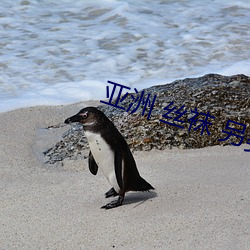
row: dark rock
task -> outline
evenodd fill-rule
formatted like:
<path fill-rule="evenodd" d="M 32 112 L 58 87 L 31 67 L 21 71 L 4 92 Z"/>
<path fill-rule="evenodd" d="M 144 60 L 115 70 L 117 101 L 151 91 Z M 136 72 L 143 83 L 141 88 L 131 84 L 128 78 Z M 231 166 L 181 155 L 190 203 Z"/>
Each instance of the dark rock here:
<path fill-rule="evenodd" d="M 214 74 L 210 74 L 197 78 L 189 78 L 182 80 L 177 80 L 170 84 L 155 86 L 145 89 L 145 96 L 151 93 L 151 99 L 156 93 L 157 97 L 149 121 L 147 117 L 149 109 L 148 107 L 145 114 L 146 115 L 142 116 L 144 105 L 141 105 L 134 114 L 122 110 L 108 105 L 98 106 L 114 123 L 125 138 L 132 150 L 150 150 L 154 148 L 162 150 L 166 148 L 178 147 L 181 148 L 198 148 L 216 145 L 227 145 L 232 142 L 237 143 L 241 140 L 233 135 L 227 141 L 217 141 L 224 138 L 228 135 L 222 132 L 225 128 L 228 119 L 246 125 L 246 129 L 244 135 L 237 133 L 239 135 L 244 136 L 243 144 L 249 138 L 250 110 L 250 78 L 244 75 L 237 75 L 228 77 Z M 83 149 L 88 147 L 84 134 L 80 126 L 76 125 L 64 134 L 62 141 L 58 142 L 54 147 L 43 153 L 48 157 L 51 163 L 67 158 L 75 159 L 81 157 L 87 157 L 82 155 Z M 210 135 L 205 130 L 201 136 L 202 125 L 199 129 L 195 130 L 198 126 L 202 124 L 200 120 L 205 120 L 205 114 L 209 113 L 214 119 L 208 117 L 208 122 L 213 123 L 208 128 Z M 163 109 L 172 102 L 174 103 L 168 108 L 177 107 L 168 116 L 174 119 L 168 119 L 162 117 L 167 111 Z M 173 121 L 178 115 L 173 113 L 182 107 L 182 105 L 186 106 L 180 112 L 187 111 L 186 114 L 179 118 L 183 123 L 177 121 Z M 189 131 L 190 122 L 189 119 L 195 115 L 190 111 L 195 111 L 196 107 L 199 114 L 196 120 L 196 125 L 193 125 Z M 131 95 L 128 95 L 121 104 L 126 110 L 132 102 Z M 183 129 L 158 121 L 161 119 L 184 127 Z M 138 105 L 135 102 L 130 111 Z M 238 126 L 234 127 L 242 130 L 243 126 Z M 138 96 L 143 92 L 141 91 L 137 94 L 132 94 Z"/>

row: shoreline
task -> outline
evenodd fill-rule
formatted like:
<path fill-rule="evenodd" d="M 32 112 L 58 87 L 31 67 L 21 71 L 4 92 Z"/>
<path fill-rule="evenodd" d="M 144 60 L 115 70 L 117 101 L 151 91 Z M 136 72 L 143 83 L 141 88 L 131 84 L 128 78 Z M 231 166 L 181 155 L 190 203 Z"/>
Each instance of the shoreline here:
<path fill-rule="evenodd" d="M 43 165 L 36 156 L 44 149 L 59 139 L 65 127 L 55 130 L 50 130 L 46 137 L 38 136 L 40 130 L 52 124 L 58 124 L 84 106 L 95 104 L 86 102 L 73 105 L 53 107 L 38 107 L 21 109 L 0 114 L 1 136 L 0 164 L 1 212 L 0 245 L 2 249 L 94 249 L 125 248 L 136 249 L 140 248 L 149 249 L 199 249 L 203 248 L 210 249 L 214 248 L 227 249 L 246 249 L 250 241 L 249 228 L 250 211 L 249 192 L 250 188 L 249 177 L 249 153 L 243 151 L 244 145 L 239 147 L 227 146 L 218 146 L 186 150 L 174 149 L 143 151 L 134 152 L 135 159 L 142 177 L 149 181 L 156 188 L 155 192 L 145 193 L 126 193 L 124 205 L 118 208 L 105 211 L 99 208 L 107 202 L 103 195 L 110 187 L 100 171 L 95 177 L 88 170 L 87 159 L 79 160 L 65 160 L 63 165 Z"/>

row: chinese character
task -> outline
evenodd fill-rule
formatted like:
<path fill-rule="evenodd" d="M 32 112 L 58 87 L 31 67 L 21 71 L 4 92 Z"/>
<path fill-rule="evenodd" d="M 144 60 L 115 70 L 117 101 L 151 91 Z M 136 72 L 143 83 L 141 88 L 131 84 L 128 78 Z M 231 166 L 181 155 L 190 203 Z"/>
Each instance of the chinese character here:
<path fill-rule="evenodd" d="M 131 93 L 131 96 L 134 102 L 131 103 L 126 111 L 129 112 L 129 111 L 133 105 L 133 104 L 137 103 L 137 105 L 131 112 L 131 114 L 135 113 L 137 111 L 141 104 L 144 105 L 143 111 L 142 112 L 142 116 L 144 116 L 145 112 L 147 107 L 150 107 L 149 113 L 148 114 L 147 119 L 149 119 L 153 108 L 154 102 L 155 104 L 156 94 L 154 97 L 151 103 L 150 100 L 150 95 L 149 93 L 145 102 L 144 95 L 144 89 L 141 93 L 141 96 L 138 96 L 135 100 L 135 98 Z M 135 88 L 136 93 L 138 93 L 137 89 Z M 124 97 L 122 100 L 123 101 Z M 127 94 L 126 95 L 127 97 Z"/>
<path fill-rule="evenodd" d="M 195 115 L 189 119 L 187 120 L 191 122 L 190 123 L 189 130 L 188 129 L 189 133 L 193 124 L 196 125 L 197 119 L 198 115 L 199 117 L 199 111 L 198 113 L 197 108 L 194 109 L 196 110 L 191 110 L 191 113 L 195 113 Z"/>
<path fill-rule="evenodd" d="M 125 110 L 125 108 L 123 107 L 118 106 L 118 105 L 121 95 L 123 88 L 128 89 L 130 90 L 131 88 L 119 84 L 111 81 L 108 81 L 108 83 L 114 84 L 113 89 L 110 97 L 109 92 L 109 86 L 106 87 L 107 93 L 107 98 L 109 98 L 109 102 L 101 101 L 99 102 L 103 103 L 113 106 L 117 108 L 119 108 Z M 115 104 L 112 103 L 112 100 L 117 86 L 121 87 L 120 88 L 119 93 L 116 100 Z M 127 94 L 126 95 L 127 97 Z"/>
<path fill-rule="evenodd" d="M 221 131 L 227 134 L 227 136 L 223 139 L 218 139 L 218 141 L 224 141 L 228 139 L 232 136 L 234 136 L 240 138 L 240 142 L 236 144 L 236 143 L 231 142 L 231 144 L 235 146 L 239 146 L 241 145 L 244 138 L 245 137 L 234 133 L 235 132 L 239 133 L 243 135 L 244 135 L 245 129 L 246 129 L 246 125 L 236 122 L 232 120 L 228 119 L 228 121 L 227 121 L 225 129 L 227 130 L 231 130 L 230 132 L 223 130 Z M 237 129 L 232 127 L 230 127 L 230 123 L 232 123 L 236 125 L 242 126 L 242 130 Z"/>
<path fill-rule="evenodd" d="M 168 112 L 161 116 L 168 119 L 173 119 L 171 116 L 168 116 L 172 111 L 176 109 L 176 107 L 174 107 L 170 108 L 170 106 L 175 102 L 171 102 L 169 105 L 164 108 L 164 110 L 167 110 Z M 183 123 L 185 122 L 183 120 L 179 120 L 180 117 L 184 115 L 187 111 L 181 112 L 180 111 L 185 107 L 184 105 L 173 113 L 178 114 L 178 116 L 174 118 L 174 121 L 180 122 Z M 182 128 L 183 130 L 184 127 L 177 124 L 176 124 L 163 120 L 160 119 L 159 121 L 170 125 L 175 126 L 179 128 Z"/>
<path fill-rule="evenodd" d="M 210 135 L 210 133 L 208 129 L 208 125 L 212 125 L 212 123 L 210 122 L 208 122 L 208 118 L 216 119 L 215 118 L 215 117 L 209 114 L 209 111 L 207 114 L 205 113 L 200 112 L 200 114 L 197 110 L 197 108 L 194 109 L 196 110 L 191 110 L 192 113 L 196 113 L 195 114 L 192 118 L 188 119 L 189 120 L 191 121 L 189 128 L 189 132 L 192 126 L 192 124 L 195 124 L 196 126 L 197 118 L 199 114 L 205 116 L 205 120 L 199 119 L 198 121 L 202 122 L 201 123 L 200 125 L 195 128 L 194 127 L 194 131 L 195 131 L 201 127 L 202 127 L 201 134 L 199 135 L 203 135 L 204 129 L 206 129 L 207 134 Z"/>

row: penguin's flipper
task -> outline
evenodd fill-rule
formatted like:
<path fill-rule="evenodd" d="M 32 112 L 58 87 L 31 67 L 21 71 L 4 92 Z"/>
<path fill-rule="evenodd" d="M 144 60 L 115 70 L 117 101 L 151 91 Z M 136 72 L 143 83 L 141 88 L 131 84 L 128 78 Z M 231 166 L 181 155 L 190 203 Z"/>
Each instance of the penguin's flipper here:
<path fill-rule="evenodd" d="M 117 181 L 118 184 L 121 190 L 123 190 L 123 186 L 122 173 L 122 149 L 120 147 L 116 146 L 115 149 L 114 166 L 115 164 L 115 173 Z"/>
<path fill-rule="evenodd" d="M 90 150 L 89 155 L 89 160 L 88 158 L 89 168 L 90 172 L 94 175 L 96 175 L 98 170 L 98 165 L 97 165 L 93 156 Z"/>
<path fill-rule="evenodd" d="M 113 197 L 117 196 L 118 194 L 113 187 L 109 190 L 109 191 L 105 193 L 105 196 L 106 198 Z"/>

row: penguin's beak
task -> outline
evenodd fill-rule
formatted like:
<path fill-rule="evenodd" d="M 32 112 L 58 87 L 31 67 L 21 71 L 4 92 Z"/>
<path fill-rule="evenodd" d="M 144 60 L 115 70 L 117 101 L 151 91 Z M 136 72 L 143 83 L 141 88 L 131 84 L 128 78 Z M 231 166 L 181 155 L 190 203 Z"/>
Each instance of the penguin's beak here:
<path fill-rule="evenodd" d="M 76 122 L 80 122 L 81 118 L 78 114 L 76 115 L 75 115 L 66 119 L 64 122 L 64 123 L 68 124 Z"/>

